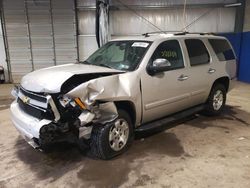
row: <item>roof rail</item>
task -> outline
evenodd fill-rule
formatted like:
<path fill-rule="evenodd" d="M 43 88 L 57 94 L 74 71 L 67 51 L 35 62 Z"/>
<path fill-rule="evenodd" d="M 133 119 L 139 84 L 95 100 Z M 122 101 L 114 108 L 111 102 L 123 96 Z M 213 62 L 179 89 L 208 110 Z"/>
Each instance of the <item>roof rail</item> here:
<path fill-rule="evenodd" d="M 179 35 L 192 34 L 206 35 L 217 35 L 215 33 L 211 32 L 182 32 L 180 33 L 176 33 L 173 35 Z"/>
<path fill-rule="evenodd" d="M 215 35 L 215 33 L 209 32 L 203 32 L 201 33 L 197 32 L 193 32 L 179 31 L 157 31 L 155 32 L 149 32 L 142 34 L 143 36 L 148 37 L 153 34 L 162 34 L 160 33 L 164 34 L 168 34 L 181 35 L 192 34 L 207 35 Z"/>
<path fill-rule="evenodd" d="M 141 35 L 147 37 L 148 37 L 153 34 L 169 34 L 170 33 L 171 34 L 183 32 L 184 31 L 156 31 L 154 32 L 148 32 Z"/>

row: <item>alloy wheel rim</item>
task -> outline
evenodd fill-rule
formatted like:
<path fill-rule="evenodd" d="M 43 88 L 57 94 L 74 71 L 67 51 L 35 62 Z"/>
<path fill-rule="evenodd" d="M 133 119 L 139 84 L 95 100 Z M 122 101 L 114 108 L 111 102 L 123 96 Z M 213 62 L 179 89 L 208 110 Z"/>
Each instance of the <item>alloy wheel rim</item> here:
<path fill-rule="evenodd" d="M 109 132 L 109 143 L 111 148 L 115 151 L 119 151 L 124 148 L 128 140 L 129 134 L 129 126 L 126 120 L 122 119 L 117 119 L 114 124 L 111 128 Z"/>
<path fill-rule="evenodd" d="M 221 90 L 217 90 L 214 95 L 213 100 L 213 106 L 214 110 L 218 110 L 217 111 L 222 107 L 223 103 L 223 94 Z"/>

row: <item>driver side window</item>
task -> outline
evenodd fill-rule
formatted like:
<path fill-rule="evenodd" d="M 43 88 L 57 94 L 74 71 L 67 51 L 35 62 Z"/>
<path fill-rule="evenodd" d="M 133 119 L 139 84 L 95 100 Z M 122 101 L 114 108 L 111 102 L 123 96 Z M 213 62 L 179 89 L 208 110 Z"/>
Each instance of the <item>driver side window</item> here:
<path fill-rule="evenodd" d="M 179 69 L 180 68 L 184 68 L 184 65 L 182 53 L 179 42 L 176 40 L 169 40 L 164 42 L 163 42 L 157 47 L 150 60 L 150 64 L 151 63 L 157 59 L 161 58 L 168 60 L 171 65 L 169 68 L 169 70 Z"/>

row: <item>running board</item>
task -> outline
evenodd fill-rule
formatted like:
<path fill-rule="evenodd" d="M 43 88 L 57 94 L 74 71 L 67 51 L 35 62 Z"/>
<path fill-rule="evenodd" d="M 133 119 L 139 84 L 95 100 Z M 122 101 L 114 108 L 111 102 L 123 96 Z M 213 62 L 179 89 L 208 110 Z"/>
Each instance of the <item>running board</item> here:
<path fill-rule="evenodd" d="M 173 123 L 186 117 L 194 114 L 203 110 L 204 110 L 205 106 L 206 105 L 199 105 L 180 112 L 174 114 L 158 120 L 144 124 L 135 129 L 135 132 L 141 132 L 148 131 L 154 129 L 163 128 L 167 126 L 172 123 Z"/>

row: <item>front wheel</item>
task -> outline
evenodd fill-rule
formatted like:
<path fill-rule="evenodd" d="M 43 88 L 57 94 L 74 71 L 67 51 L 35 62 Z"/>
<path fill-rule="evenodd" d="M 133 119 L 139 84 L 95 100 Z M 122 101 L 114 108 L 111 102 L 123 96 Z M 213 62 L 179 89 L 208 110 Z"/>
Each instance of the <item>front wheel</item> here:
<path fill-rule="evenodd" d="M 118 117 L 114 122 L 110 123 L 107 124 L 103 126 L 101 125 L 94 125 L 91 136 L 90 146 L 91 148 L 91 153 L 95 156 L 102 159 L 109 159 L 118 155 L 122 153 L 126 150 L 133 140 L 134 135 L 133 130 L 132 122 L 130 117 L 126 111 L 122 110 L 118 110 Z"/>
<path fill-rule="evenodd" d="M 205 114 L 210 115 L 219 115 L 223 109 L 225 105 L 226 99 L 226 89 L 224 85 L 220 84 L 216 84 L 212 89 L 208 98 L 205 111 Z"/>

